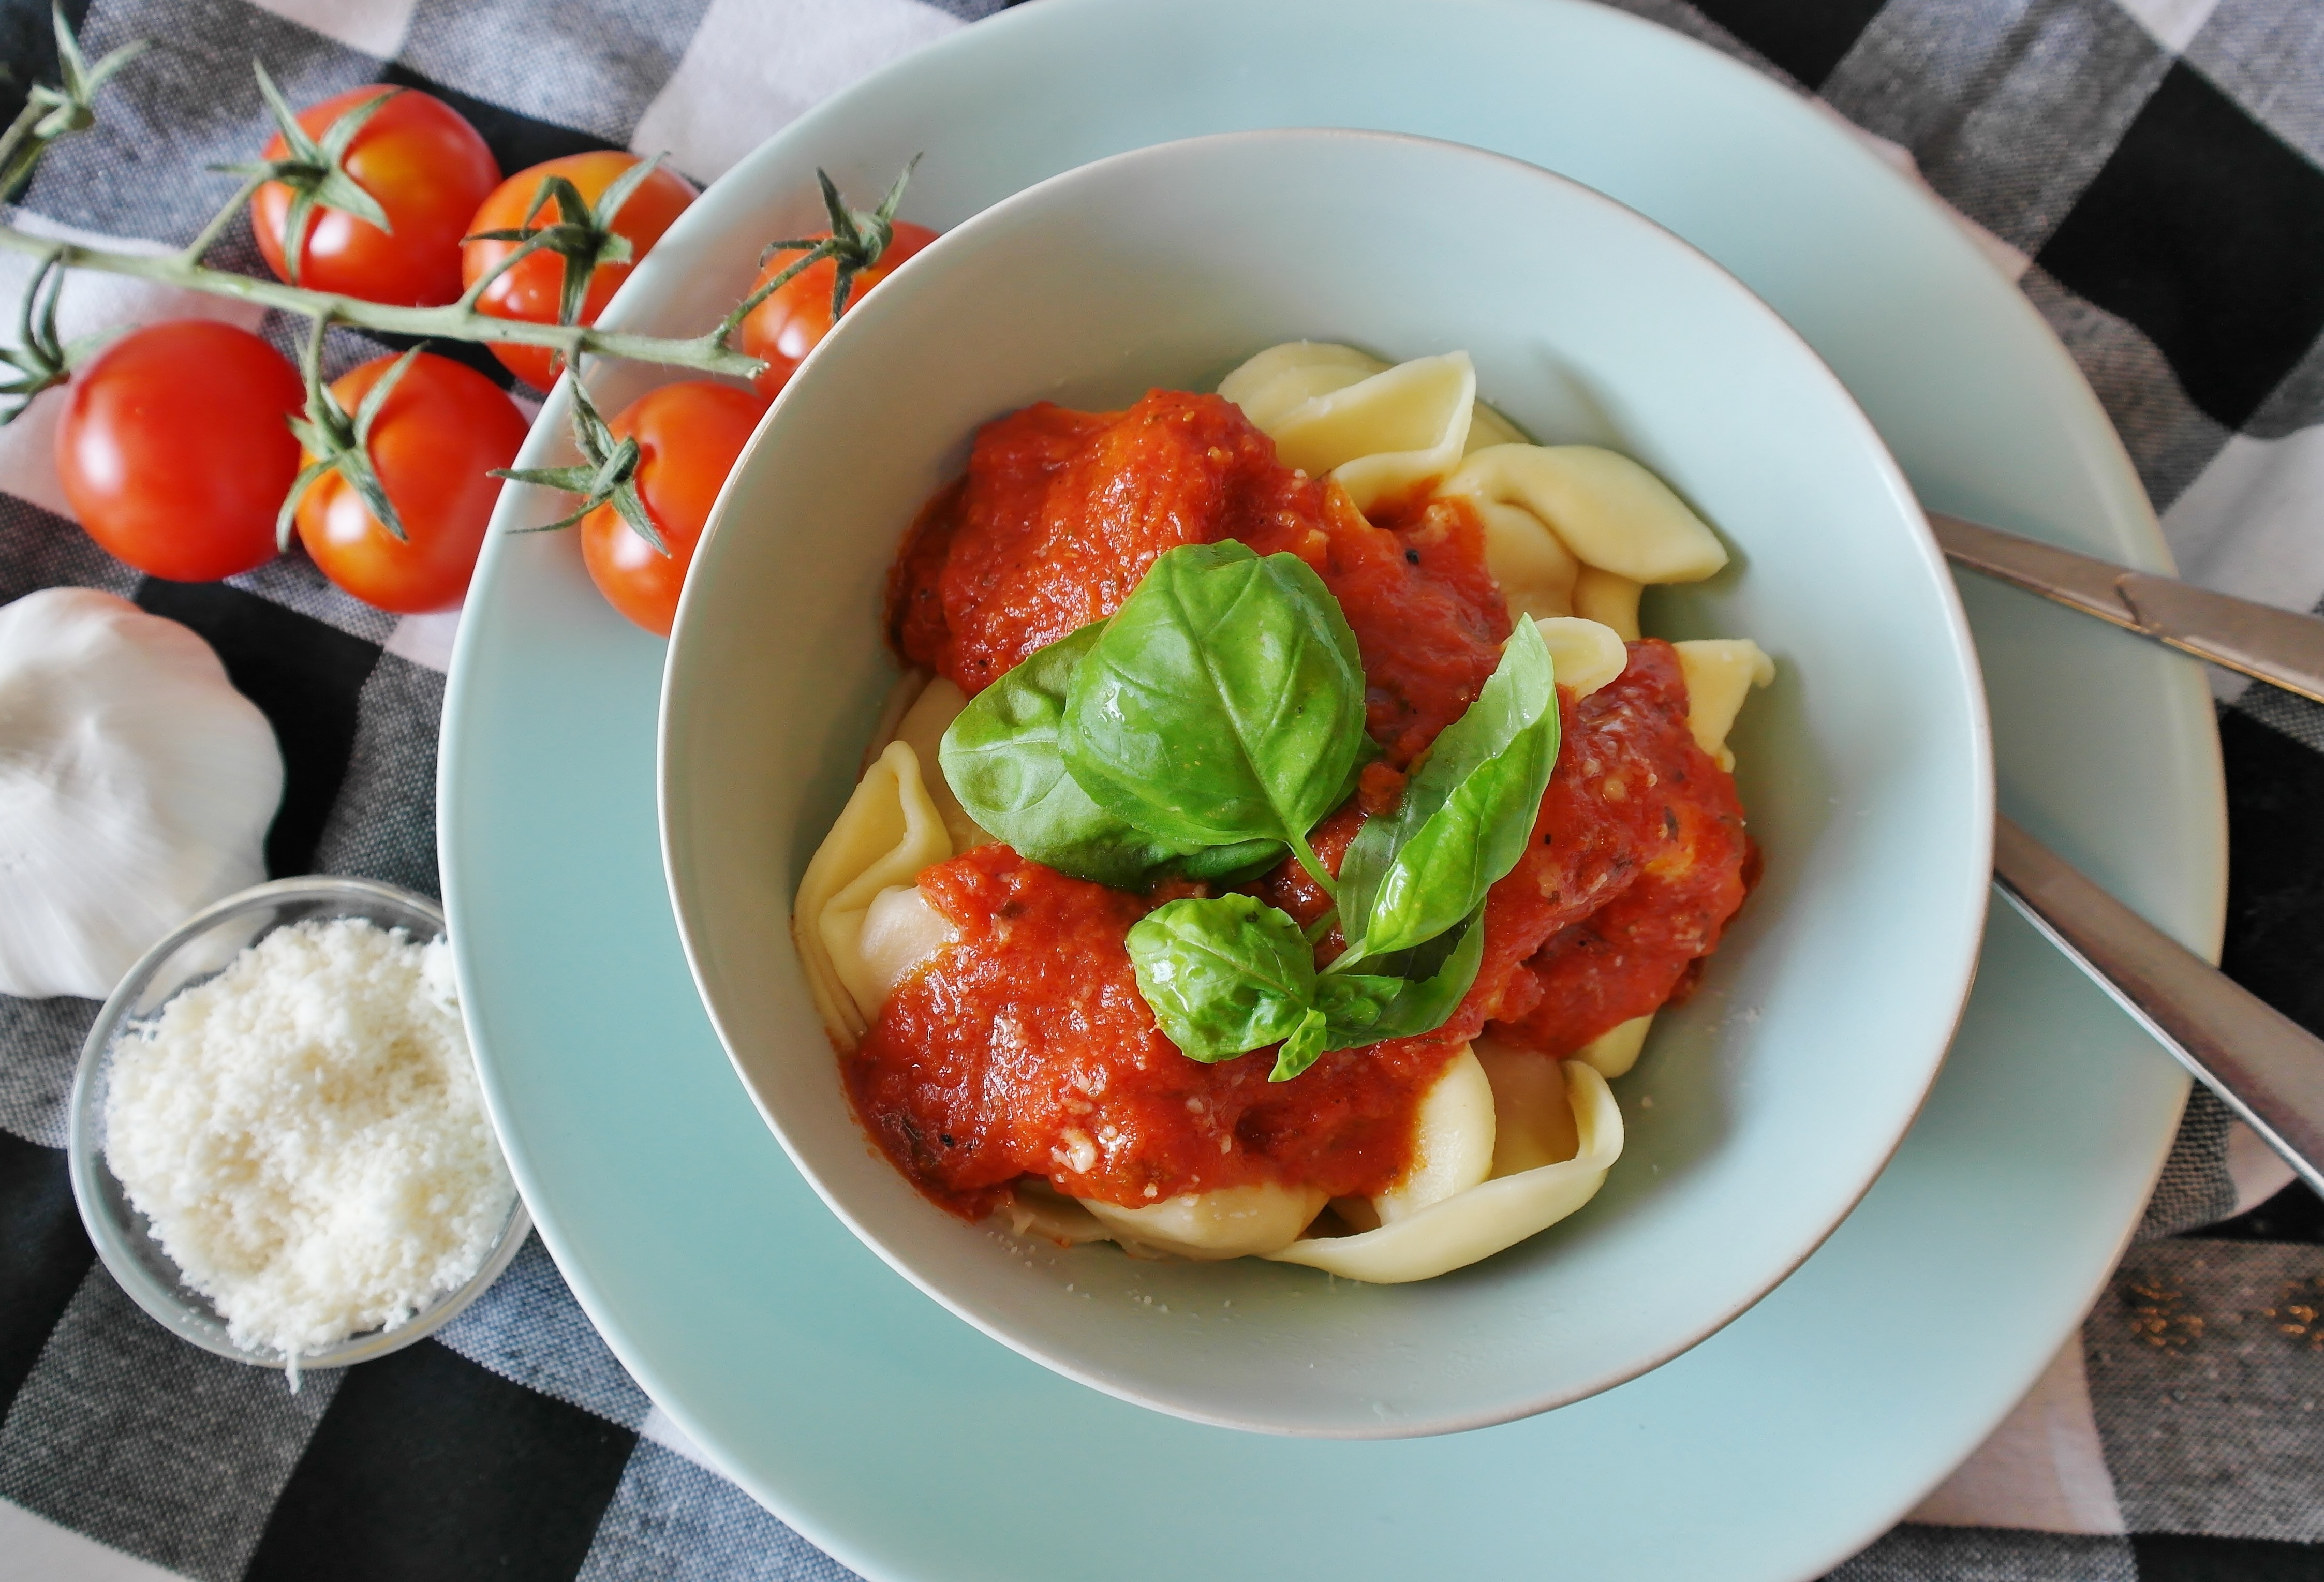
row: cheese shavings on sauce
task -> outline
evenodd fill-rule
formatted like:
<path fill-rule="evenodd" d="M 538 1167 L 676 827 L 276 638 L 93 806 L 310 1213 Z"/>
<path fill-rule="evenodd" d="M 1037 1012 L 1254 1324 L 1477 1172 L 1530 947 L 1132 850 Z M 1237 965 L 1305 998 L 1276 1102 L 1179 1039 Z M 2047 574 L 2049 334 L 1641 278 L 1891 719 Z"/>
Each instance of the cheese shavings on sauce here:
<path fill-rule="evenodd" d="M 400 1326 L 438 1295 L 468 1281 L 489 1254 L 511 1209 L 514 1189 L 492 1133 L 462 1026 L 448 948 L 349 918 L 304 921 L 270 932 L 215 977 L 180 993 L 115 1047 L 106 1104 L 107 1161 L 189 1285 L 212 1300 L 236 1345 L 298 1358 L 366 1331 Z"/>

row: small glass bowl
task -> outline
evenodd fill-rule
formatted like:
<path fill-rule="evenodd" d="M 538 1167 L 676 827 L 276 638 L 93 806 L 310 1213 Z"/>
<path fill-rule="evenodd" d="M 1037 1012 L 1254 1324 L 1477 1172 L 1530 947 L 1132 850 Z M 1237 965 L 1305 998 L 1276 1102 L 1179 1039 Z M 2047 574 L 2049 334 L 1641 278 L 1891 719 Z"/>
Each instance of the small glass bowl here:
<path fill-rule="evenodd" d="M 286 1369 L 293 1360 L 280 1352 L 237 1346 L 208 1300 L 189 1287 L 110 1169 L 104 1152 L 107 1081 L 114 1048 L 127 1023 L 152 1016 L 178 992 L 217 975 L 244 948 L 280 927 L 311 919 L 364 918 L 383 928 L 402 928 L 413 940 L 425 942 L 445 934 L 444 913 L 431 900 L 397 887 L 355 879 L 314 876 L 270 881 L 227 897 L 199 912 L 152 948 L 133 967 L 103 1006 L 86 1042 L 70 1098 L 69 1151 L 72 1191 L 88 1233 L 109 1272 L 143 1311 L 183 1338 L 221 1356 L 263 1366 Z M 438 1295 L 401 1325 L 353 1336 L 327 1349 L 297 1356 L 298 1371 L 338 1367 L 387 1355 L 427 1337 L 455 1317 L 494 1281 L 520 1249 L 531 1226 L 522 1198 L 515 1195 L 496 1241 L 475 1274 L 461 1286 Z"/>

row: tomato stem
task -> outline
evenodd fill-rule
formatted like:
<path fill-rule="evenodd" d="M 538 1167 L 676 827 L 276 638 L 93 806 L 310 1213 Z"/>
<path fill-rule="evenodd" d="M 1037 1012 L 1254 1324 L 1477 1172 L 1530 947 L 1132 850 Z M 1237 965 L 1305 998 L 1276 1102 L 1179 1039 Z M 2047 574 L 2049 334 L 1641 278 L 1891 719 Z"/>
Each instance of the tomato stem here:
<path fill-rule="evenodd" d="M 385 232 L 392 232 L 390 218 L 374 196 L 355 180 L 344 168 L 343 158 L 361 127 L 404 89 L 396 87 L 339 113 L 319 141 L 309 135 L 261 60 L 253 60 L 258 87 L 285 143 L 286 155 L 279 159 L 210 167 L 216 171 L 244 175 L 247 186 L 187 249 L 186 257 L 197 264 L 235 210 L 267 181 L 281 181 L 292 190 L 281 240 L 289 282 L 300 284 L 309 222 L 316 207 L 345 212 Z"/>
<path fill-rule="evenodd" d="M 147 48 L 146 41 L 134 41 L 112 51 L 92 67 L 88 62 L 59 0 L 51 13 L 62 84 L 55 87 L 35 84 L 28 89 L 24 106 L 5 134 L 0 134 L 0 202 L 14 199 L 51 143 L 95 124 L 94 94 L 108 79 Z"/>
<path fill-rule="evenodd" d="M 636 485 L 636 474 L 642 454 L 635 437 L 616 438 L 593 402 L 577 371 L 571 387 L 570 423 L 575 445 L 585 459 L 581 464 L 549 467 L 493 469 L 493 476 L 512 481 L 546 487 L 582 496 L 579 506 L 557 522 L 512 531 L 525 532 L 555 531 L 572 525 L 600 506 L 610 504 L 633 532 L 665 560 L 672 555 L 668 542 L 654 524 Z"/>
<path fill-rule="evenodd" d="M 747 378 L 764 369 L 764 363 L 726 345 L 721 328 L 689 338 L 669 338 L 491 317 L 456 304 L 435 308 L 412 308 L 377 303 L 191 264 L 178 254 L 134 254 L 65 243 L 0 225 L 0 247 L 37 255 L 55 253 L 64 266 L 148 280 L 291 312 L 312 319 L 327 316 L 337 325 L 419 338 L 544 346 L 569 355 L 586 353 L 683 367 L 704 373 Z"/>
<path fill-rule="evenodd" d="M 96 347 L 119 333 L 122 326 L 66 343 L 60 341 L 57 325 L 58 301 L 65 274 L 53 251 L 36 266 L 20 306 L 19 343 L 14 347 L 0 347 L 0 365 L 14 371 L 14 376 L 0 381 L 0 399 L 14 398 L 16 404 L 0 415 L 0 426 L 14 421 L 40 392 L 66 381 L 72 368 Z"/>
<path fill-rule="evenodd" d="M 826 257 L 835 260 L 834 293 L 830 317 L 835 326 L 844 312 L 857 275 L 876 266 L 893 241 L 893 221 L 906 186 L 922 155 L 915 153 L 873 211 L 855 211 L 847 208 L 834 180 L 820 167 L 816 174 L 831 226 L 831 234 L 821 238 L 798 238 L 772 242 L 761 252 L 760 265 L 779 252 L 805 249 L 801 255 L 755 288 L 731 310 L 719 330 L 722 337 L 731 333 L 752 310 L 801 273 Z"/>
<path fill-rule="evenodd" d="M 302 358 L 302 372 L 307 390 L 307 409 L 290 423 L 309 459 L 295 479 L 277 513 L 278 550 L 288 550 L 297 509 L 309 490 L 328 474 L 337 472 L 355 492 L 374 516 L 398 542 L 409 541 L 404 527 L 370 459 L 369 433 L 389 395 L 421 352 L 418 347 L 405 352 L 366 392 L 351 415 L 344 408 L 321 377 L 322 350 L 331 315 L 317 317 Z"/>

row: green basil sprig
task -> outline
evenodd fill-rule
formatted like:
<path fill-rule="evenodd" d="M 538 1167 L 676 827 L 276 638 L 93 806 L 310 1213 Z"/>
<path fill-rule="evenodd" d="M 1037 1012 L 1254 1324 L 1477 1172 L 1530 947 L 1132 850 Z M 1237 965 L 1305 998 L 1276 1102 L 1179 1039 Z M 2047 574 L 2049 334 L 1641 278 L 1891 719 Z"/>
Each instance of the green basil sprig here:
<path fill-rule="evenodd" d="M 1165 1034 L 1188 1057 L 1209 1064 L 1305 1033 L 1307 1042 L 1319 1037 L 1324 1014 L 1314 1006 L 1316 976 L 1312 948 L 1295 920 L 1280 910 L 1248 895 L 1232 893 L 1213 898 L 1187 898 L 1167 902 L 1132 926 L 1126 940 L 1142 994 Z"/>
<path fill-rule="evenodd" d="M 1393 815 L 1368 819 L 1348 848 L 1341 866 L 1339 903 L 1348 949 L 1333 970 L 1349 971 L 1437 938 L 1480 907 L 1491 885 L 1513 868 L 1526 848 L 1559 750 L 1560 722 L 1552 661 L 1535 623 L 1520 619 L 1484 689 L 1461 717 L 1439 735 Z"/>
<path fill-rule="evenodd" d="M 1161 557 L 1084 654 L 1071 680 L 1057 740 L 1071 776 L 1097 804 L 1140 830 L 1192 849 L 1262 840 L 1286 844 L 1328 893 L 1337 886 L 1308 846 L 1307 834 L 1341 800 L 1363 753 L 1366 688 L 1355 639 L 1336 601 L 1312 569 L 1288 552 L 1261 558 L 1237 541 L 1176 548 Z"/>
<path fill-rule="evenodd" d="M 1536 626 L 1521 621 L 1479 699 L 1439 737 L 1394 815 L 1369 820 L 1348 850 L 1336 883 L 1312 850 L 1307 833 L 1348 796 L 1370 744 L 1364 732 L 1365 684 L 1353 635 L 1335 599 L 1304 562 L 1229 541 L 1169 550 L 1112 617 L 1038 651 L 973 701 L 946 733 L 939 755 L 949 784 L 975 820 L 1032 859 L 1099 883 L 1140 889 L 1166 872 L 1233 884 L 1273 865 L 1287 846 L 1335 901 L 1350 948 L 1319 975 L 1309 939 L 1289 914 L 1240 893 L 1172 901 L 1131 928 L 1127 941 L 1141 991 L 1164 1032 L 1188 1057 L 1208 1062 L 1279 1044 L 1270 1081 L 1298 1076 L 1324 1051 L 1432 1032 L 1448 1020 L 1473 983 L 1482 955 L 1485 894 L 1525 849 L 1560 743 L 1554 668 Z"/>
<path fill-rule="evenodd" d="M 1193 847 L 1160 839 L 1100 807 L 1069 773 L 1057 745 L 1069 685 L 1084 655 L 1096 643 L 1105 624 L 1098 622 L 1038 650 L 973 699 L 946 732 L 938 753 L 946 782 L 973 820 L 1028 857 L 1075 876 L 1120 888 L 1143 888 L 1167 869 L 1202 880 L 1234 880 L 1271 866 L 1282 856 L 1282 842 L 1253 841 L 1219 847 Z"/>
<path fill-rule="evenodd" d="M 1434 954 L 1412 976 L 1352 973 L 1318 976 L 1305 934 L 1290 915 L 1245 894 L 1171 901 L 1138 921 L 1126 939 L 1141 992 L 1166 1035 L 1188 1057 L 1211 1064 L 1279 1041 L 1270 1081 L 1285 1081 L 1304 1072 L 1323 1051 L 1416 1035 L 1443 1025 L 1473 983 L 1481 958 L 1483 930 L 1474 915 L 1419 954 Z"/>

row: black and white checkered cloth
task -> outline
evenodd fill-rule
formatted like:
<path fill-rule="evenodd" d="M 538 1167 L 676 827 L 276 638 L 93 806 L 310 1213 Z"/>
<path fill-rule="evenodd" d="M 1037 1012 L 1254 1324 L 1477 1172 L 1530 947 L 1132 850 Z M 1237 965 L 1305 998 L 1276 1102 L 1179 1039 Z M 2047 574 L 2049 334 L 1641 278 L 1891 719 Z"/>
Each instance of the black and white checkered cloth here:
<path fill-rule="evenodd" d="M 91 1003 L 0 1001 L 0 1578 L 835 1578 L 848 1575 L 710 1470 L 613 1360 L 535 1242 L 485 1298 L 433 1340 L 285 1393 L 281 1378 L 187 1347 L 134 1309 L 92 1256 L 66 1185 L 63 1104 Z M 2324 7 L 2301 0 L 1630 0 L 1628 5 L 1820 97 L 1960 213 L 2070 348 L 2120 429 L 2190 580 L 2301 609 L 2324 595 Z M 2081 1332 L 1994 1439 L 1905 1523 L 1834 1574 L 1846 1579 L 2324 1578 L 2324 1210 L 2199 1092 L 2139 1242 Z M 62 145 L 26 195 L 16 223 L 131 246 L 183 245 L 231 187 L 202 167 L 250 157 L 269 129 L 248 66 L 263 55 L 295 104 L 376 79 L 423 88 L 471 118 L 507 169 L 604 145 L 660 153 L 707 180 L 801 110 L 883 62 L 998 7 L 995 0 L 77 0 L 67 5 L 92 53 L 140 36 L 159 46 L 109 92 L 99 129 Z M 50 457 L 57 396 L 0 434 L 0 602 L 58 583 L 108 587 L 200 631 L 279 732 L 289 786 L 267 848 L 270 872 L 365 874 L 433 893 L 435 745 L 454 618 L 383 616 L 337 593 L 296 555 L 218 586 L 146 579 L 95 548 L 69 521 Z M 2233 824 L 2227 969 L 2310 1028 L 2324 1032 L 2324 707 L 2221 683 L 2219 718 Z M 250 325 L 287 347 L 295 328 L 235 304 L 95 276 L 67 290 L 68 330 L 201 314 Z M 44 0 L 0 0 L 0 116 L 56 72 Z M 345 335 L 338 366 L 379 349 Z M 224 250 L 257 269 L 245 231 Z M 0 261 L 0 295 L 25 273 Z"/>

